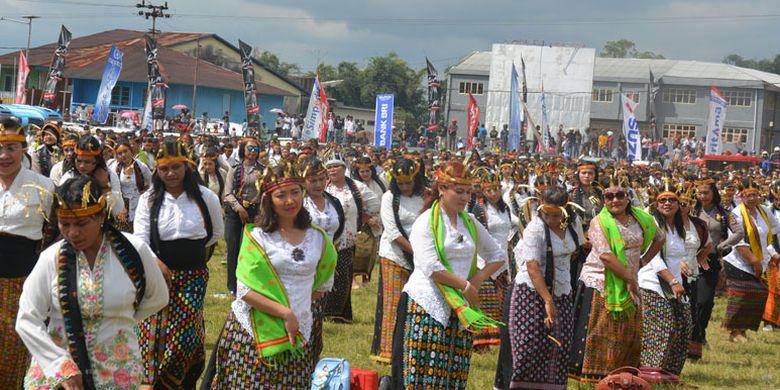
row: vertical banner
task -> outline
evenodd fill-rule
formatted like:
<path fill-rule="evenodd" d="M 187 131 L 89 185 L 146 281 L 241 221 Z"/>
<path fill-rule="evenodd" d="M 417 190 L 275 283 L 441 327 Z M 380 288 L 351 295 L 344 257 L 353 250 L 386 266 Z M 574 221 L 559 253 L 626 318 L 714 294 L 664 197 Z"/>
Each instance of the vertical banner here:
<path fill-rule="evenodd" d="M 49 108 L 53 107 L 55 102 L 57 89 L 59 82 L 63 79 L 67 50 L 70 43 L 72 35 L 63 24 L 61 29 L 57 45 L 50 68 L 48 78 L 44 88 L 42 105 Z"/>
<path fill-rule="evenodd" d="M 251 57 L 252 47 L 239 39 L 239 46 L 241 54 L 242 70 L 244 90 L 245 106 L 246 111 L 248 128 L 254 130 L 259 129 L 258 119 L 258 115 L 260 108 L 257 99 L 254 69 Z"/>
<path fill-rule="evenodd" d="M 476 133 L 479 125 L 480 117 L 480 109 L 478 105 L 470 91 L 469 94 L 469 98 L 467 126 L 468 133 L 467 135 L 466 148 L 471 150 L 474 146 L 473 144 L 473 140 L 476 136 Z"/>
<path fill-rule="evenodd" d="M 328 118 L 329 104 L 323 87 L 321 83 L 319 72 L 318 71 L 316 77 L 310 97 L 305 120 L 301 136 L 301 140 L 319 139 L 320 142 L 326 142 L 326 136 L 328 124 Z"/>
<path fill-rule="evenodd" d="M 705 155 L 713 155 L 721 154 L 722 144 L 722 131 L 726 118 L 727 102 L 722 93 L 716 87 L 711 86 L 709 109 L 706 137 L 706 148 Z"/>
<path fill-rule="evenodd" d="M 648 107 L 650 115 L 649 121 L 652 134 L 654 140 L 659 140 L 662 138 L 658 132 L 657 125 L 656 98 L 660 90 L 660 86 L 656 82 L 654 75 L 650 69 L 649 76 L 649 92 Z"/>
<path fill-rule="evenodd" d="M 440 83 L 437 79 L 438 73 L 431 62 L 430 62 L 426 56 L 428 91 L 429 118 L 428 125 L 428 132 L 436 132 L 438 129 L 440 121 L 440 99 L 439 97 L 440 93 L 439 89 L 440 87 Z"/>
<path fill-rule="evenodd" d="M 117 82 L 122 69 L 123 59 L 123 52 L 112 45 L 109 53 L 104 70 L 95 106 L 92 117 L 92 121 L 101 124 L 105 124 L 108 117 L 113 89 Z"/>
<path fill-rule="evenodd" d="M 509 128 L 508 141 L 507 150 L 518 150 L 520 143 L 520 134 L 522 117 L 521 104 L 521 83 L 514 62 L 512 64 L 511 79 Z"/>
<path fill-rule="evenodd" d="M 146 54 L 149 80 L 149 93 L 151 97 L 151 103 L 152 119 L 159 120 L 165 119 L 166 91 L 167 87 L 160 69 L 157 57 L 158 50 L 156 42 L 150 34 L 145 34 L 146 41 L 145 50 Z"/>
<path fill-rule="evenodd" d="M 18 71 L 17 78 L 15 100 L 15 104 L 25 104 L 26 100 L 26 83 L 29 73 L 29 68 L 26 57 L 24 51 L 20 51 L 20 58 Z"/>
<path fill-rule="evenodd" d="M 543 151 L 548 151 L 550 147 L 550 135 L 548 119 L 547 113 L 547 109 L 545 97 L 544 86 L 543 81 L 541 84 L 541 97 L 542 125 L 541 124 L 543 147 Z"/>
<path fill-rule="evenodd" d="M 627 151 L 627 158 L 629 161 L 640 160 L 642 159 L 641 142 L 639 130 L 639 125 L 636 119 L 635 110 L 637 103 L 630 99 L 625 94 L 621 94 L 622 107 L 623 113 L 623 128 L 626 139 Z"/>
<path fill-rule="evenodd" d="M 393 120 L 394 94 L 377 94 L 376 99 L 375 128 L 374 131 L 374 146 L 381 146 L 389 150 L 392 144 L 392 128 Z"/>

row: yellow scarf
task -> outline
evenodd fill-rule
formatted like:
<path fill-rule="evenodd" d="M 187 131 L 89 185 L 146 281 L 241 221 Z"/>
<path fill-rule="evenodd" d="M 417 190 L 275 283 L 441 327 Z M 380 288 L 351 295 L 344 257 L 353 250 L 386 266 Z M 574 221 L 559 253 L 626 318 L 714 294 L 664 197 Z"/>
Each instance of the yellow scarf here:
<path fill-rule="evenodd" d="M 763 251 L 758 233 L 758 229 L 755 223 L 748 213 L 743 202 L 739 206 L 749 244 L 750 244 L 751 252 L 761 261 L 763 261 Z M 771 227 L 769 220 L 761 205 L 757 206 L 757 210 L 763 219 L 767 227 Z M 771 228 L 769 228 L 767 234 L 767 245 L 772 245 L 772 235 Z"/>

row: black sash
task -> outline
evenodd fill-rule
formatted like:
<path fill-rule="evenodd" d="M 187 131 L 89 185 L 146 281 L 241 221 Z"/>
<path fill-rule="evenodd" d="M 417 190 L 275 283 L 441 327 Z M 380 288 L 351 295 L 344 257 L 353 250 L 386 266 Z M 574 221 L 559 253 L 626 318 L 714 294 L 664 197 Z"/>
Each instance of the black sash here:
<path fill-rule="evenodd" d="M 408 233 L 405 230 L 400 220 L 399 212 L 400 204 L 400 195 L 394 193 L 393 195 L 392 204 L 394 216 L 395 223 L 399 231 L 404 238 L 408 241 L 409 239 Z M 414 270 L 413 254 L 408 253 L 402 249 L 402 253 L 410 266 L 412 271 Z"/>
<path fill-rule="evenodd" d="M 553 295 L 554 285 L 554 258 L 551 240 L 550 229 L 546 222 L 542 221 L 545 229 L 545 245 L 546 249 L 545 270 L 545 282 L 550 290 L 550 294 Z M 569 223 L 567 227 L 568 232 L 570 233 L 575 244 L 575 254 L 579 247 L 579 239 L 574 228 L 573 223 Z M 565 241 L 565 232 L 563 240 Z"/>
<path fill-rule="evenodd" d="M 207 239 L 176 239 L 178 240 L 162 241 L 159 242 L 159 257 L 171 270 L 197 270 L 206 268 L 206 263 L 207 251 L 206 247 Z"/>
<path fill-rule="evenodd" d="M 357 229 L 360 230 L 363 224 L 363 202 L 362 197 L 359 190 L 357 186 L 351 178 L 345 176 L 345 182 L 349 189 L 351 193 L 356 204 L 358 214 L 357 221 Z"/>
<path fill-rule="evenodd" d="M 34 267 L 38 259 L 37 250 L 40 244 L 40 240 L 31 240 L 25 237 L 6 234 L 0 234 L 0 263 L 3 267 L 0 267 L 0 278 L 16 278 L 28 276 Z"/>
<path fill-rule="evenodd" d="M 345 216 L 343 208 L 339 200 L 332 195 L 326 192 L 323 192 L 323 195 L 328 202 L 336 209 L 338 216 L 339 220 L 339 224 L 333 238 L 334 243 L 338 240 L 343 232 L 345 223 Z"/>
<path fill-rule="evenodd" d="M 165 258 L 161 256 L 160 246 L 159 223 L 159 215 L 164 196 L 161 196 L 153 202 L 150 212 L 150 247 L 161 260 L 165 262 Z M 207 235 L 204 242 L 204 246 L 213 236 L 213 227 L 212 222 L 208 208 L 200 193 L 195 197 L 195 201 L 201 213 L 206 230 Z M 205 263 L 205 254 L 202 259 Z"/>

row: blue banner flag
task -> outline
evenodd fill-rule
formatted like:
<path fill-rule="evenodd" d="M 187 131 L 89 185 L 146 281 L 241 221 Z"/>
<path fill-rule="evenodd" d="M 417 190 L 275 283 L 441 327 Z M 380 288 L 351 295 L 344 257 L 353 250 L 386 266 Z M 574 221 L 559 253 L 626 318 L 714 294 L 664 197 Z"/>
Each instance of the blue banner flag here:
<path fill-rule="evenodd" d="M 392 138 L 393 110 L 394 104 L 394 94 L 380 94 L 376 96 L 376 112 L 375 116 L 374 145 L 384 147 L 388 150 L 391 150 Z"/>
<path fill-rule="evenodd" d="M 508 144 L 507 146 L 509 150 L 519 150 L 520 142 L 521 117 L 522 113 L 520 106 L 521 97 L 520 82 L 519 76 L 514 63 L 512 63 L 511 84 L 510 109 Z"/>
<path fill-rule="evenodd" d="M 106 62 L 102 79 L 92 117 L 93 122 L 105 124 L 109 114 L 112 92 L 121 72 L 123 60 L 123 52 L 118 49 L 114 46 L 112 46 Z"/>

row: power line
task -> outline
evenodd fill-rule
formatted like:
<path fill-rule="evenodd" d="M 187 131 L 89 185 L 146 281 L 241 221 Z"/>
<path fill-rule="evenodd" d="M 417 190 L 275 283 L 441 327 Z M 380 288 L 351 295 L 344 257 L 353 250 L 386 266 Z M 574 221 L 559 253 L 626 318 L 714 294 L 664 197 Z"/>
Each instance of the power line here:
<path fill-rule="evenodd" d="M 18 1 L 32 3 L 43 3 L 64 4 L 80 6 L 110 7 L 121 8 L 136 8 L 132 5 L 127 5 L 104 3 L 98 3 L 83 1 L 59 0 L 55 1 L 53 0 L 16 0 Z"/>

